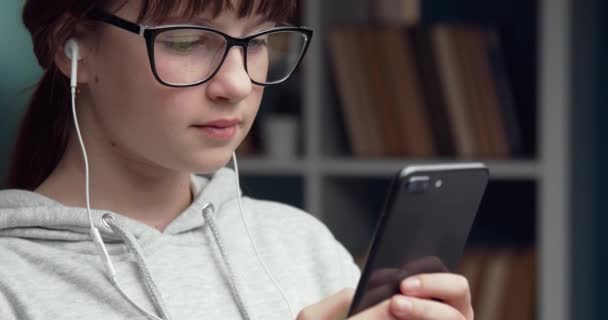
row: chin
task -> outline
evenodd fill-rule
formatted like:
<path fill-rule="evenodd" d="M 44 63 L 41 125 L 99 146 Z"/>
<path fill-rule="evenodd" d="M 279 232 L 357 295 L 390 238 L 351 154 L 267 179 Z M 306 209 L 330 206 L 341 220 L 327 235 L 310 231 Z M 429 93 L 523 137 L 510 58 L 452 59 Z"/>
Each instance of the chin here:
<path fill-rule="evenodd" d="M 211 157 L 207 156 L 197 157 L 196 162 L 192 167 L 190 171 L 200 174 L 210 174 L 215 172 L 226 166 L 230 162 L 232 158 L 232 153 L 221 153 L 216 151 L 216 155 Z"/>

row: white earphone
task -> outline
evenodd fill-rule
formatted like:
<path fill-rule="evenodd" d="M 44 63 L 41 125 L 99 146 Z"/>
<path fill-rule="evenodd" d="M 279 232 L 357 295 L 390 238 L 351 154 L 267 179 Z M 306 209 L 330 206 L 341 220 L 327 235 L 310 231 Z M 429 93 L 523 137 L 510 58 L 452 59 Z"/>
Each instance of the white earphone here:
<path fill-rule="evenodd" d="M 79 53 L 79 47 L 77 41 L 73 38 L 69 38 L 64 45 L 64 52 L 67 58 L 71 59 L 71 69 L 70 84 L 72 111 L 76 130 L 83 154 L 85 166 L 85 191 L 87 210 L 90 227 L 90 234 L 98 249 L 104 258 L 104 263 L 111 280 L 117 274 L 112 264 L 98 229 L 94 225 L 92 218 L 90 204 L 89 179 L 89 165 L 87 153 L 81 133 L 78 121 L 76 109 L 76 95 L 77 83 L 78 61 L 82 59 Z"/>
<path fill-rule="evenodd" d="M 65 44 L 64 49 L 65 54 L 71 61 L 71 69 L 70 86 L 75 89 L 77 85 L 77 77 L 78 61 L 82 59 L 79 52 L 79 47 L 77 41 L 73 38 L 69 38 Z"/>
<path fill-rule="evenodd" d="M 90 225 L 90 235 L 97 248 L 100 252 L 102 258 L 108 275 L 112 281 L 115 281 L 116 272 L 110 259 L 99 231 L 94 225 L 91 213 L 89 185 L 89 164 L 86 150 L 80 129 L 77 116 L 76 107 L 77 72 L 78 68 L 78 61 L 82 59 L 79 53 L 79 47 L 77 41 L 73 38 L 69 38 L 64 45 L 64 53 L 71 61 L 71 72 L 70 81 L 72 112 L 77 135 L 79 140 L 83 155 L 85 167 L 85 189 L 86 203 L 89 223 Z"/>

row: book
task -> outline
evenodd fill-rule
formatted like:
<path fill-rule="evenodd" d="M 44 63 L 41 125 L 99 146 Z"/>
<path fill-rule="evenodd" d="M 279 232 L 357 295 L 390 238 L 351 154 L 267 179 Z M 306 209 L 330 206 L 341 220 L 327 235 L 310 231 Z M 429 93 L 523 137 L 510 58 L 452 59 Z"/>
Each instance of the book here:
<path fill-rule="evenodd" d="M 329 33 L 329 45 L 338 88 L 343 117 L 352 150 L 355 156 L 362 157 L 377 157 L 382 155 L 382 149 L 379 134 L 379 128 L 375 120 L 375 115 L 371 106 L 372 102 L 364 75 L 360 68 L 364 61 L 359 51 L 357 30 L 350 26 L 332 28 Z"/>
<path fill-rule="evenodd" d="M 506 297 L 506 289 L 508 286 L 508 280 L 513 254 L 510 249 L 502 249 L 488 256 L 483 266 L 483 271 L 481 272 L 480 285 L 478 296 L 477 309 L 475 310 L 476 318 L 487 320 L 499 320 L 505 306 L 503 302 Z"/>
<path fill-rule="evenodd" d="M 434 27 L 432 37 L 435 53 L 436 63 L 438 67 L 448 116 L 448 121 L 456 148 L 455 155 L 462 158 L 480 158 L 505 159 L 511 156 L 509 137 L 506 127 L 509 120 L 504 117 L 498 92 L 498 86 L 488 54 L 488 42 L 492 31 L 471 25 L 447 24 Z M 504 81 L 501 85 L 508 86 Z"/>
<path fill-rule="evenodd" d="M 441 90 L 440 77 L 438 66 L 434 58 L 434 54 L 430 27 L 418 26 L 405 31 L 412 40 L 417 70 L 419 77 L 425 108 L 427 111 L 437 155 L 443 157 L 453 157 L 456 153 L 453 137 L 454 134 L 449 122 L 446 98 L 445 93 Z"/>
<path fill-rule="evenodd" d="M 450 127 L 453 133 L 456 149 L 456 156 L 463 158 L 474 158 L 477 152 L 474 140 L 474 134 L 473 129 L 468 112 L 465 89 L 460 79 L 461 75 L 458 65 L 457 50 L 455 35 L 453 29 L 448 25 L 437 25 L 432 30 L 431 35 L 433 46 L 434 57 L 437 62 L 440 76 L 440 88 L 444 92 L 446 99 L 447 111 Z"/>
<path fill-rule="evenodd" d="M 383 86 L 387 89 L 385 94 L 394 95 L 395 101 L 393 106 L 394 116 L 399 125 L 399 134 L 403 147 L 400 156 L 425 158 L 433 157 L 437 155 L 429 117 L 425 109 L 424 96 L 417 68 L 412 39 L 404 35 L 403 28 L 393 27 L 383 28 L 383 46 L 378 49 L 384 53 L 385 62 L 378 64 L 386 69 L 387 76 L 384 80 Z"/>
<path fill-rule="evenodd" d="M 482 123 L 481 125 L 482 131 L 487 137 L 486 143 L 488 143 L 486 153 L 479 155 L 487 158 L 500 159 L 504 159 L 510 156 L 506 132 L 498 98 L 495 77 L 492 71 L 487 51 L 487 43 L 490 30 L 477 27 L 467 29 L 464 37 L 468 40 L 469 52 L 468 58 L 474 67 L 474 71 L 471 75 L 470 81 L 476 82 L 478 91 L 479 103 L 478 108 L 481 115 Z"/>
<path fill-rule="evenodd" d="M 509 145 L 509 154 L 512 156 L 517 156 L 523 153 L 523 139 L 521 133 L 521 127 L 510 83 L 511 80 L 507 70 L 506 61 L 498 32 L 494 31 L 490 31 L 487 35 L 486 44 L 486 51 L 489 61 L 492 74 L 495 81 L 496 88 L 496 92 L 507 138 Z"/>
<path fill-rule="evenodd" d="M 380 139 L 377 143 L 382 147 L 381 156 L 386 157 L 396 157 L 405 155 L 406 141 L 401 133 L 404 124 L 400 122 L 400 118 L 396 116 L 399 112 L 397 102 L 398 88 L 392 88 L 390 85 L 393 80 L 400 81 L 392 78 L 391 68 L 386 68 L 391 64 L 387 50 L 387 45 L 390 45 L 385 36 L 387 31 L 383 28 L 365 27 L 360 29 L 359 35 L 358 50 L 362 53 L 365 58 L 365 62 L 361 67 L 361 71 L 364 74 L 373 104 L 370 106 L 374 112 L 374 120 L 379 122 L 379 132 Z M 407 59 L 407 57 L 399 57 L 399 59 Z M 379 60 L 388 63 L 378 63 Z"/>
<path fill-rule="evenodd" d="M 330 49 L 334 66 L 344 121 L 351 147 L 355 156 L 369 158 L 395 157 L 426 158 L 444 157 L 498 159 L 508 159 L 521 143 L 514 103 L 510 95 L 510 85 L 505 73 L 504 66 L 494 30 L 473 25 L 451 24 L 429 26 L 404 27 L 391 25 L 372 26 L 368 25 L 353 25 L 334 28 L 330 35 Z"/>
<path fill-rule="evenodd" d="M 465 115 L 468 119 L 468 123 L 472 133 L 472 140 L 475 147 L 475 152 L 473 156 L 476 158 L 488 156 L 492 147 L 486 124 L 486 116 L 484 113 L 482 97 L 484 89 L 480 88 L 483 84 L 479 82 L 479 73 L 478 64 L 472 48 L 472 27 L 467 25 L 450 25 L 454 49 L 453 53 L 456 61 L 456 67 L 458 71 L 458 78 L 464 94 L 464 101 Z"/>
<path fill-rule="evenodd" d="M 531 320 L 535 319 L 536 276 L 535 278 L 536 268 L 536 257 L 534 249 L 528 248 L 518 249 L 512 262 L 511 269 L 508 280 L 508 284 L 505 290 L 505 295 L 503 311 L 500 320 Z"/>
<path fill-rule="evenodd" d="M 513 247 L 495 248 L 480 248 L 466 248 L 457 272 L 468 279 L 471 293 L 472 303 L 476 319 L 495 320 L 535 320 L 536 310 L 536 256 L 534 248 L 517 248 Z"/>
<path fill-rule="evenodd" d="M 377 0 L 373 2 L 374 4 L 374 17 L 380 21 L 396 24 L 412 26 L 413 25 L 417 25 L 421 19 L 421 14 L 422 4 L 420 0 Z"/>
<path fill-rule="evenodd" d="M 464 252 L 458 272 L 468 280 L 471 294 L 472 304 L 475 310 L 477 310 L 476 306 L 479 299 L 479 292 L 481 285 L 481 277 L 483 262 L 488 254 L 487 250 L 483 248 L 477 248 L 473 249 L 468 249 Z"/>

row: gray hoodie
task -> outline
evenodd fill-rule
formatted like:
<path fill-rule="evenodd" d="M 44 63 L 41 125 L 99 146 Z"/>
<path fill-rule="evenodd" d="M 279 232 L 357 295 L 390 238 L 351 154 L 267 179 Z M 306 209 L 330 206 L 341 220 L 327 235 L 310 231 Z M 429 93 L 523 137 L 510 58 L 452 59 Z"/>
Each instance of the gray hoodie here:
<path fill-rule="evenodd" d="M 335 239 L 324 225 L 310 215 L 287 205 L 241 197 L 243 213 L 262 260 L 258 259 L 241 218 L 235 191 L 235 172 L 224 167 L 210 178 L 192 175 L 192 189 L 195 199 L 191 206 L 182 212 L 163 232 L 135 220 L 110 212 L 116 219 L 101 219 L 108 211 L 92 210 L 94 224 L 100 231 L 116 271 L 117 286 L 106 274 L 102 260 L 91 239 L 86 209 L 65 206 L 41 194 L 20 190 L 0 191 L 0 319 L 149 319 L 125 298 L 121 290 L 138 305 L 161 318 L 177 320 L 194 319 L 228 319 L 283 320 L 291 318 L 288 304 L 296 314 L 303 308 L 345 287 L 355 287 L 360 274 L 350 255 Z M 263 262 L 279 285 L 277 287 L 264 270 Z M 279 288 L 283 290 L 289 303 L 285 301 Z"/>

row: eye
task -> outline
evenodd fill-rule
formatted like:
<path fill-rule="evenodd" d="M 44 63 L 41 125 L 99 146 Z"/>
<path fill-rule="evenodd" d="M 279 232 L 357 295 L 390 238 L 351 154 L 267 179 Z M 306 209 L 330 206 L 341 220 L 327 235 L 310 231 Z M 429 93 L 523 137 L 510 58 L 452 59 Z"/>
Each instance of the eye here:
<path fill-rule="evenodd" d="M 196 42 L 192 41 L 164 41 L 163 43 L 166 49 L 168 49 L 174 51 L 178 53 L 190 53 L 195 45 L 196 45 Z"/>
<path fill-rule="evenodd" d="M 213 51 L 223 46 L 223 38 L 217 35 L 203 31 L 198 31 L 194 32 L 190 31 L 186 32 L 178 32 L 174 31 L 165 33 L 158 37 L 156 41 L 160 44 L 162 49 L 168 54 L 187 55 L 195 53 L 205 53 Z"/>
<path fill-rule="evenodd" d="M 170 52 L 181 54 L 188 54 L 192 52 L 196 48 L 204 44 L 205 41 L 199 37 L 174 37 L 170 38 L 166 37 L 158 40 L 162 45 L 164 49 L 168 50 Z"/>
<path fill-rule="evenodd" d="M 250 40 L 249 43 L 248 47 L 251 49 L 260 49 L 267 46 L 268 44 L 268 37 L 266 36 L 261 36 Z"/>

